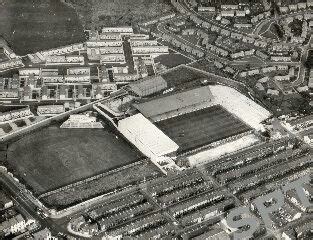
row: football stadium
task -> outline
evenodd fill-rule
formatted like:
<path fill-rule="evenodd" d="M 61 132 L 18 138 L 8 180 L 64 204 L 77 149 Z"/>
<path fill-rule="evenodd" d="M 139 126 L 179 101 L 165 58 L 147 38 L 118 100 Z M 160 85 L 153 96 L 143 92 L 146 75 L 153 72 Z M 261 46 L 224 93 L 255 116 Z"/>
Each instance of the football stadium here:
<path fill-rule="evenodd" d="M 181 155 L 187 155 L 192 153 L 225 145 L 229 149 L 239 150 L 238 149 L 240 139 L 248 140 L 242 146 L 246 147 L 248 144 L 252 144 L 256 142 L 253 132 L 263 130 L 262 122 L 271 116 L 270 112 L 233 88 L 222 85 L 212 85 L 208 86 L 204 86 L 141 100 L 133 105 L 138 112 L 134 115 L 119 121 L 118 127 L 122 134 L 132 143 L 145 155 L 151 158 L 169 157 L 174 158 Z M 206 157 L 210 160 L 210 155 Z M 214 155 L 219 156 L 215 152 Z M 190 164 L 198 164 L 194 162 Z"/>

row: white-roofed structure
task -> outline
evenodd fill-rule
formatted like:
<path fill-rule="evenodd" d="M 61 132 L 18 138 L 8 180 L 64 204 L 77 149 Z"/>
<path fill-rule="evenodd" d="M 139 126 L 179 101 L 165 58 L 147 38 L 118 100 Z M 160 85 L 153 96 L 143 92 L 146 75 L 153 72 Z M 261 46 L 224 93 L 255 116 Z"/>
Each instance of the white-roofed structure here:
<path fill-rule="evenodd" d="M 271 117 L 271 113 L 267 110 L 236 90 L 230 87 L 219 85 L 209 86 L 209 87 L 215 99 L 216 103 L 220 104 L 230 112 L 239 118 L 247 124 L 253 128 L 259 130 L 263 130 L 264 128 L 261 122 Z"/>
<path fill-rule="evenodd" d="M 158 157 L 169 155 L 174 155 L 179 147 L 179 146 L 166 135 L 152 123 L 141 114 L 139 113 L 137 114 L 119 121 L 118 126 L 119 131 L 133 144 L 145 155 L 150 158 L 154 159 Z"/>

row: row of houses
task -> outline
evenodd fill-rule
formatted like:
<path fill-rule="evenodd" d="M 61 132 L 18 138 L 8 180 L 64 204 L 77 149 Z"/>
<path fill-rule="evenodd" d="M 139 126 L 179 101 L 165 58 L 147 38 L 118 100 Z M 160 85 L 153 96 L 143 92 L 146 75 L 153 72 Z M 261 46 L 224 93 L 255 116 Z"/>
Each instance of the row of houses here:
<path fill-rule="evenodd" d="M 247 71 L 240 72 L 239 76 L 241 77 L 252 76 L 260 74 L 265 74 L 277 71 L 288 71 L 288 66 L 286 65 L 277 65 L 275 66 L 271 66 L 260 68 L 254 69 Z"/>
<path fill-rule="evenodd" d="M 62 75 L 59 74 L 59 70 L 56 68 L 25 68 L 19 69 L 19 81 L 24 83 L 24 85 L 30 85 L 35 88 L 37 80 L 42 80 L 42 85 L 48 84 L 67 83 L 90 83 L 90 67 L 81 67 L 70 67 L 66 69 L 66 74 Z"/>
<path fill-rule="evenodd" d="M 25 107 L 27 108 L 23 108 L 6 112 L 4 112 L 0 113 L 0 122 L 3 122 L 16 120 L 21 118 L 30 117 L 28 116 L 33 116 L 33 114 L 30 110 L 29 107 Z"/>
<path fill-rule="evenodd" d="M 15 234 L 21 232 L 25 230 L 28 224 L 22 216 L 22 215 L 19 214 L 1 223 L 0 224 L 0 236 L 2 235 L 7 236 L 11 234 Z"/>
<path fill-rule="evenodd" d="M 235 53 L 234 53 L 229 56 L 233 59 L 236 59 L 247 56 L 251 56 L 254 55 L 255 51 L 255 49 L 251 49 L 251 50 L 242 51 Z"/>
<path fill-rule="evenodd" d="M 50 116 L 63 113 L 65 110 L 63 105 L 41 105 L 43 106 L 38 106 L 37 109 L 37 114 L 40 115 Z"/>
<path fill-rule="evenodd" d="M 208 29 L 213 32 L 219 33 L 224 36 L 228 36 L 234 39 L 240 40 L 244 42 L 254 44 L 254 46 L 262 48 L 266 48 L 268 46 L 267 42 L 266 42 L 262 40 L 256 40 L 256 39 L 245 35 L 240 33 L 232 32 L 226 29 L 224 29 L 216 25 L 214 25 L 208 22 L 203 21 L 200 19 L 195 15 L 190 15 L 190 20 L 194 22 L 196 24 L 201 26 L 206 29 Z"/>
<path fill-rule="evenodd" d="M 55 55 L 51 56 L 47 56 L 46 59 L 46 65 L 84 65 L 85 62 L 84 57 L 83 55 L 74 55 L 58 56 Z"/>
<path fill-rule="evenodd" d="M 19 68 L 24 66 L 24 65 L 21 59 L 19 58 L 14 58 L 16 59 L 12 59 L 2 62 L 0 62 L 0 72 L 2 72 L 13 69 Z"/>
<path fill-rule="evenodd" d="M 279 8 L 281 13 L 285 14 L 291 12 L 300 11 L 311 8 L 313 7 L 313 2 L 309 0 L 306 2 L 300 2 L 296 4 L 291 4 L 287 6 L 280 6 Z"/>
<path fill-rule="evenodd" d="M 191 44 L 184 43 L 179 40 L 174 36 L 167 34 L 163 34 L 161 37 L 166 41 L 172 44 L 176 47 L 180 48 L 181 50 L 196 56 L 198 57 L 202 57 L 204 56 L 204 52 L 199 48 L 194 46 L 195 45 L 189 45 Z"/>
<path fill-rule="evenodd" d="M 251 23 L 252 23 L 254 24 L 259 22 L 259 21 L 270 17 L 271 15 L 270 11 L 267 11 L 263 13 L 257 15 L 252 18 L 251 19 Z"/>
<path fill-rule="evenodd" d="M 248 11 L 240 10 L 223 10 L 220 12 L 220 16 L 223 17 L 244 17 L 247 16 L 245 15 L 249 13 Z"/>

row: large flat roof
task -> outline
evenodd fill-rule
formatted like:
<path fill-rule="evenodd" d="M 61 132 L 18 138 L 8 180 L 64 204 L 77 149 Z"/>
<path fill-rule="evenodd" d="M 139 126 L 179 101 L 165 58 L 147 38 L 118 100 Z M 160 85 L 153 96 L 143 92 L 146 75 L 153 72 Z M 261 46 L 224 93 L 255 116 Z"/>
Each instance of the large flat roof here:
<path fill-rule="evenodd" d="M 131 133 L 136 142 L 140 142 L 145 145 L 146 148 L 153 154 L 157 156 L 162 156 L 176 151 L 179 146 L 159 129 L 155 125 L 142 115 L 139 113 L 137 114 L 119 121 L 119 128 L 126 130 Z"/>
<path fill-rule="evenodd" d="M 206 102 L 212 101 L 214 99 L 209 87 L 205 86 L 206 87 L 202 87 L 189 90 L 169 95 L 164 96 L 145 102 L 133 105 L 146 117 L 152 118 L 158 115 L 175 111 L 180 109 L 199 104 Z"/>

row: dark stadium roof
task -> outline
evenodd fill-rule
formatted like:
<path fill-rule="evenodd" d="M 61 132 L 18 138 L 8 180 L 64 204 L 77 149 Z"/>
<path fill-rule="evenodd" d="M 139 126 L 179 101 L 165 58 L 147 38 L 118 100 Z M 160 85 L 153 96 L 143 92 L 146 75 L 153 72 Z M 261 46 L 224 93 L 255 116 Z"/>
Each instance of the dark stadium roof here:
<path fill-rule="evenodd" d="M 161 114 L 172 112 L 180 109 L 210 101 L 214 98 L 208 86 L 204 86 L 206 87 L 201 87 L 177 93 L 170 95 L 163 96 L 152 100 L 134 105 L 145 117 L 150 118 L 157 116 Z"/>
<path fill-rule="evenodd" d="M 141 80 L 133 82 L 134 83 L 129 84 L 129 86 L 133 92 L 140 96 L 147 96 L 167 88 L 167 83 L 163 78 L 162 76 L 157 76 L 155 77 L 151 77 L 145 78 Z"/>

